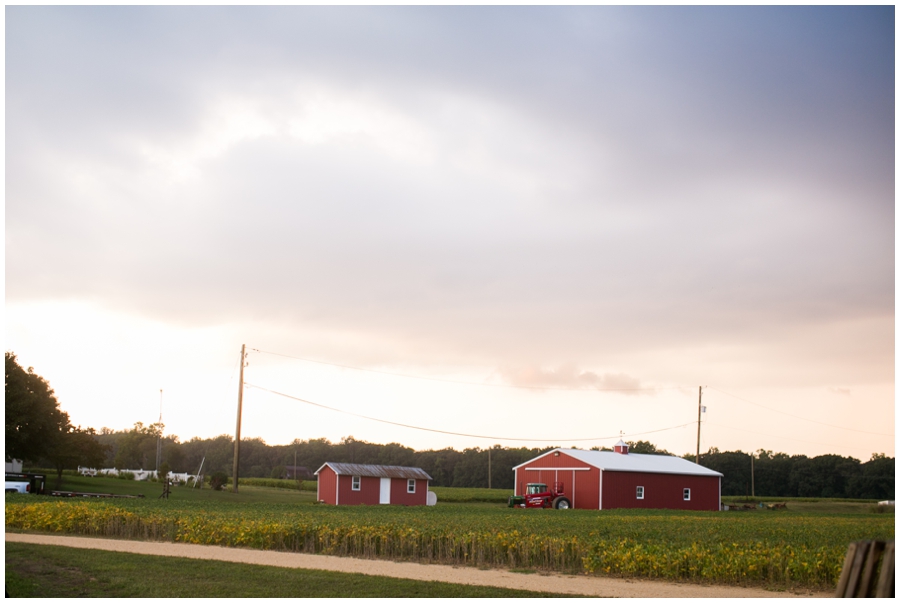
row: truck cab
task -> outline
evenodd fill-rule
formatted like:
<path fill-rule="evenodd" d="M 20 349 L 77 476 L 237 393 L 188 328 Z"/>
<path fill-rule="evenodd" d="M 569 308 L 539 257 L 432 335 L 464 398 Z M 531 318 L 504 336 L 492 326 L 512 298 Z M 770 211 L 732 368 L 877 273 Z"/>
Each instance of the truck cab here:
<path fill-rule="evenodd" d="M 42 474 L 6 472 L 5 481 L 5 493 L 28 494 L 44 494 L 45 490 L 46 476 Z"/>

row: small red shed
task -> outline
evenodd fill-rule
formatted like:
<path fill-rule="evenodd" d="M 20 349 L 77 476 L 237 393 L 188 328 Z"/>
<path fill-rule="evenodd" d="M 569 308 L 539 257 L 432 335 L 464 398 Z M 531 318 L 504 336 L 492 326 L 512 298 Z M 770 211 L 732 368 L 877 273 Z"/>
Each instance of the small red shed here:
<path fill-rule="evenodd" d="M 407 467 L 327 462 L 314 473 L 317 477 L 317 500 L 331 505 L 370 505 L 387 504 L 411 506 L 418 505 L 426 505 L 428 501 L 428 483 L 432 478 L 421 468 Z"/>
<path fill-rule="evenodd" d="M 621 440 L 612 451 L 598 451 L 571 449 L 552 450 L 513 468 L 515 475 L 515 495 L 524 496 L 527 483 L 544 483 L 549 486 L 560 481 L 573 508 L 584 509 L 645 508 L 699 510 L 719 510 L 721 505 L 721 482 L 722 474 L 682 458 L 664 455 L 629 454 L 627 444 Z"/>

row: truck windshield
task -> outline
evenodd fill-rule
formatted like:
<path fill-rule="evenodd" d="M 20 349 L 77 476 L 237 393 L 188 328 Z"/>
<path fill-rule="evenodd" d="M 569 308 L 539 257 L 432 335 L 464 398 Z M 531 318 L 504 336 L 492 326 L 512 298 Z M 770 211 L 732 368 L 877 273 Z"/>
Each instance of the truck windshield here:
<path fill-rule="evenodd" d="M 541 493 L 546 492 L 547 488 L 546 484 L 528 484 L 527 489 L 527 494 L 537 494 Z"/>

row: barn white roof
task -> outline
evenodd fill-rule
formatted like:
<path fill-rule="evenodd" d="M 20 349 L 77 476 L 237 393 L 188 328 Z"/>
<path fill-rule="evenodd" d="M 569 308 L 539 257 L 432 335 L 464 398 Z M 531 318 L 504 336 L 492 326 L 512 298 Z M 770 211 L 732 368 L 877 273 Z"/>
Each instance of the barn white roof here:
<path fill-rule="evenodd" d="M 556 452 L 560 452 L 605 471 L 618 471 L 710 476 L 724 476 L 722 474 L 682 458 L 667 455 L 623 454 L 611 451 L 599 451 L 559 448 L 540 456 L 546 456 Z M 513 468 L 522 467 L 535 459 Z"/>
<path fill-rule="evenodd" d="M 412 479 L 422 479 L 431 480 L 432 478 L 421 468 L 397 466 L 373 465 L 363 464 L 327 462 L 314 473 L 317 475 L 327 466 L 331 467 L 337 475 L 348 475 L 374 477 L 382 477 Z"/>

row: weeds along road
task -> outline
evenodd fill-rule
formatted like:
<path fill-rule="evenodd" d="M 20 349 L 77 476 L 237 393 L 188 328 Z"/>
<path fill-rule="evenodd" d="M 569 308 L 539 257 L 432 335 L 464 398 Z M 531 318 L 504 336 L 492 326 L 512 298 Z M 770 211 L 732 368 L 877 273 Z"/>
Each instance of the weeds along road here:
<path fill-rule="evenodd" d="M 493 569 L 485 570 L 468 567 L 436 565 L 283 552 L 233 548 L 177 543 L 123 540 L 32 534 L 6 533 L 6 541 L 61 546 L 139 554 L 223 561 L 289 568 L 324 570 L 417 580 L 432 581 L 600 597 L 679 598 L 741 598 L 830 597 L 832 592 L 819 592 L 803 589 L 796 592 L 772 591 L 763 589 L 713 585 L 681 584 L 646 580 L 536 573 L 530 574 Z"/>

